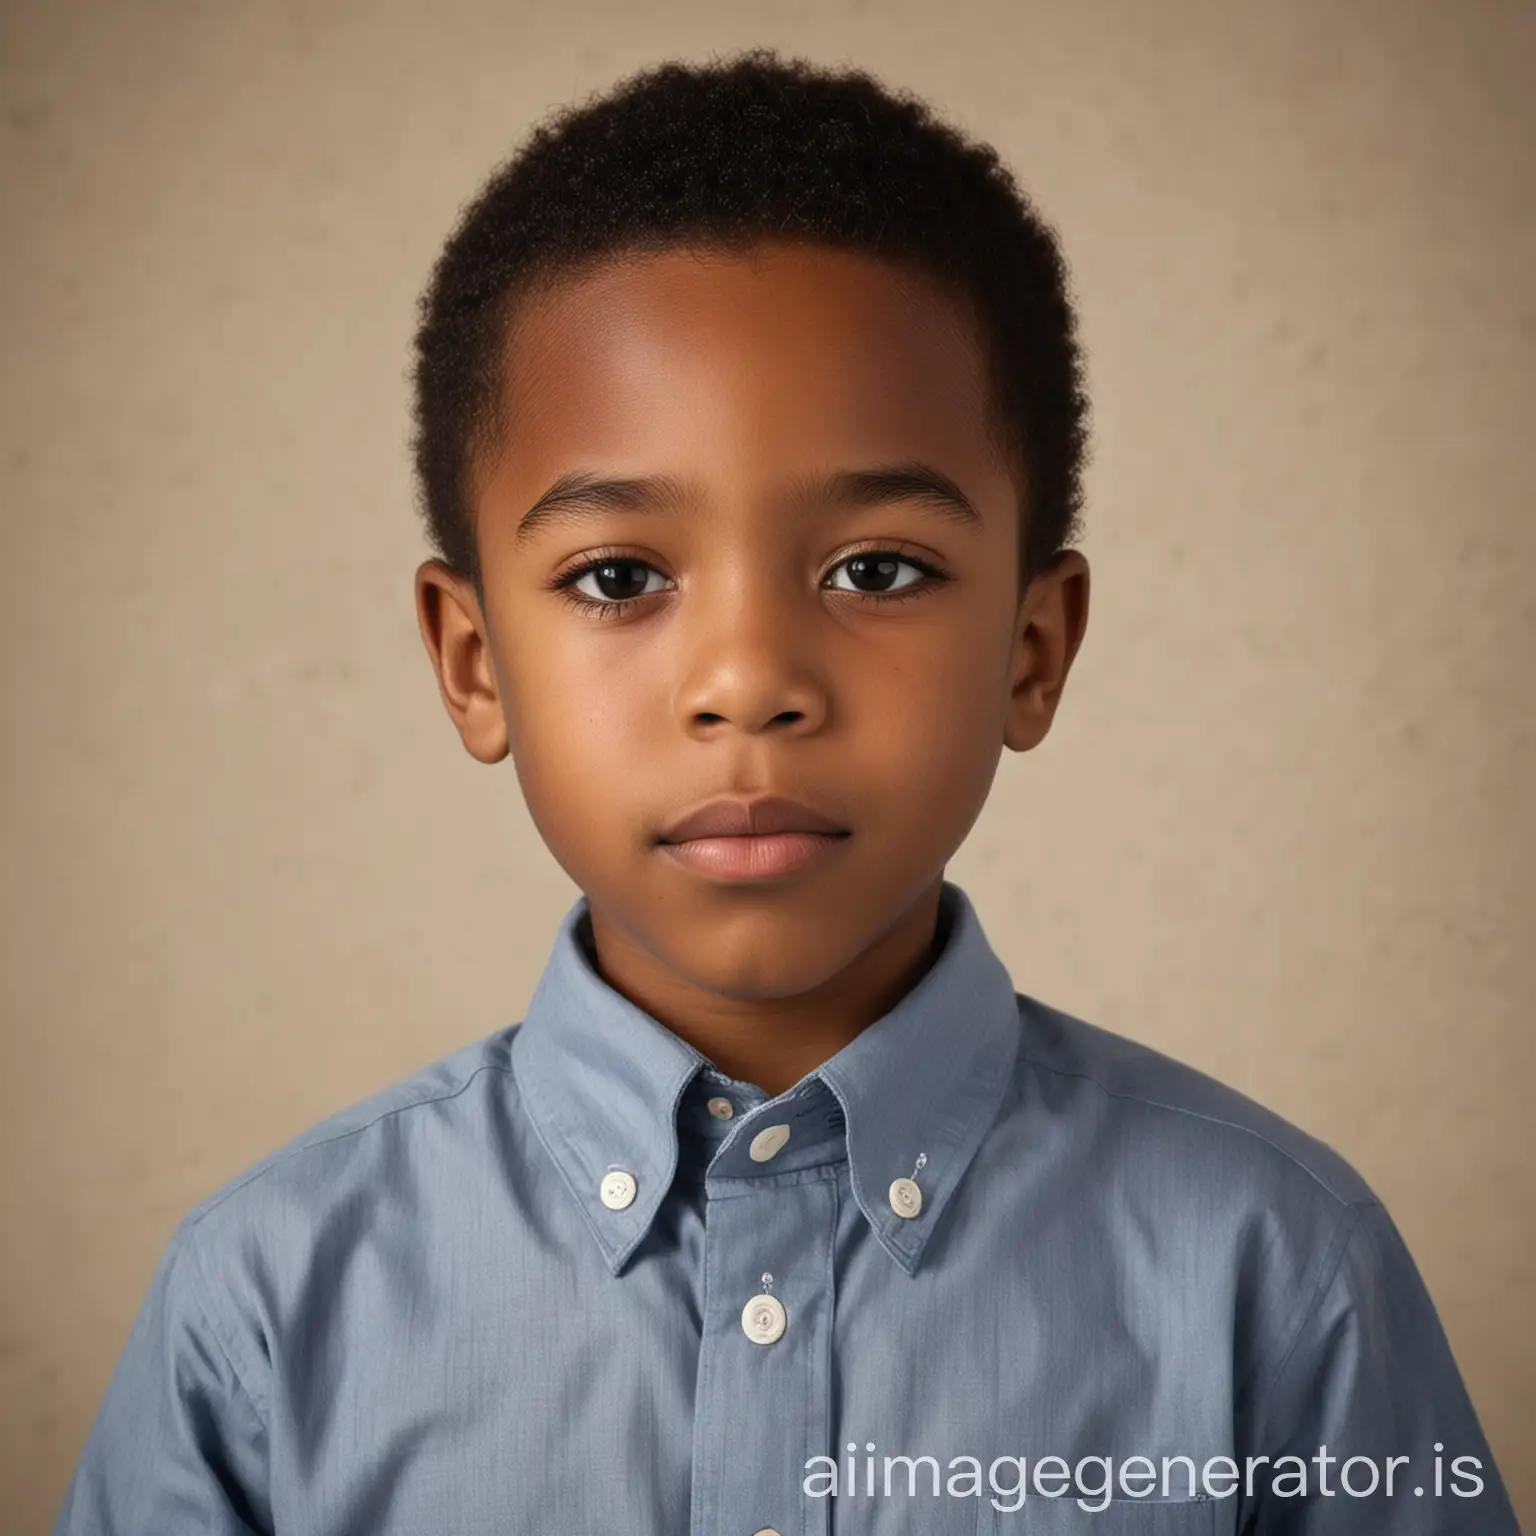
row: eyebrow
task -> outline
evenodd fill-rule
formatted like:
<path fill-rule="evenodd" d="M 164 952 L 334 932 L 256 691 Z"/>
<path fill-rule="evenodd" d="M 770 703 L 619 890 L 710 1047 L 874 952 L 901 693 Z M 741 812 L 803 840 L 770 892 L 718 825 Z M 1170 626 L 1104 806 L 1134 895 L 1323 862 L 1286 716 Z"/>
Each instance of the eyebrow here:
<path fill-rule="evenodd" d="M 980 513 L 953 479 L 933 466 L 915 460 L 860 469 L 842 469 L 822 476 L 802 475 L 791 480 L 789 502 L 795 509 L 817 504 L 836 510 L 906 501 L 924 505 L 943 518 L 979 532 L 984 524 Z M 612 478 L 578 470 L 563 475 L 521 516 L 514 542 L 521 545 L 542 528 L 582 520 L 614 511 L 635 512 L 678 510 L 697 506 L 704 500 L 697 486 L 672 475 Z"/>

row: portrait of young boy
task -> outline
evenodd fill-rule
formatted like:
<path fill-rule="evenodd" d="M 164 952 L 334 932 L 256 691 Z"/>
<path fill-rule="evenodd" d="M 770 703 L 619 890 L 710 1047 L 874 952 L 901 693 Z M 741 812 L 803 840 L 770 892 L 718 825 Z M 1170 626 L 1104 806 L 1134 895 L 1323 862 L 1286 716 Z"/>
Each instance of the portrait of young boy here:
<path fill-rule="evenodd" d="M 1079 547 L 1090 401 L 1061 245 L 997 153 L 893 85 L 758 49 L 707 64 L 659 63 L 544 121 L 461 212 L 422 294 L 414 356 L 415 468 L 433 552 L 415 575 L 416 618 L 451 728 L 479 763 L 510 763 L 541 839 L 578 888 L 524 1017 L 301 1134 L 190 1210 L 162 1256 L 70 1484 L 56 1535 L 826 1536 L 1094 1531 L 1169 1536 L 1517 1532 L 1512 1506 L 1427 1288 L 1382 1200 L 1331 1148 L 1212 1077 L 1032 995 L 988 943 L 984 916 L 945 871 L 983 809 L 1003 755 L 1032 752 L 1050 733 L 1089 623 L 1090 565 Z"/>

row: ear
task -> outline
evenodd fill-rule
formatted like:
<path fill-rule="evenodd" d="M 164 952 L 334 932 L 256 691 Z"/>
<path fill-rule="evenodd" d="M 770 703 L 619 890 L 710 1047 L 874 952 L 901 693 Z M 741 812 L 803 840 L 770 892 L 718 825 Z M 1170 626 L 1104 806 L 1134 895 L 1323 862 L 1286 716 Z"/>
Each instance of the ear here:
<path fill-rule="evenodd" d="M 496 763 L 508 754 L 508 736 L 482 610 L 472 582 L 436 559 L 421 564 L 415 575 L 415 599 L 419 628 L 438 679 L 441 697 L 467 751 L 482 763 Z"/>
<path fill-rule="evenodd" d="M 1059 552 L 1051 564 L 1035 576 L 1020 603 L 1014 641 L 1014 663 L 1004 736 L 1005 746 L 1018 753 L 1037 747 L 1049 731 L 1067 676 L 1086 631 L 1089 603 L 1090 573 L 1086 560 L 1076 549 Z"/>

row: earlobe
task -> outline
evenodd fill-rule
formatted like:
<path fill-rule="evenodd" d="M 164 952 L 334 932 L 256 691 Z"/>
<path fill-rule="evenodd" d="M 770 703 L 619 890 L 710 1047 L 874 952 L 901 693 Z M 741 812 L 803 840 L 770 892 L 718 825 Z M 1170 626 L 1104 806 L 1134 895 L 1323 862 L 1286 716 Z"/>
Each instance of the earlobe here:
<path fill-rule="evenodd" d="M 1045 706 L 1038 674 L 1037 653 L 1032 634 L 1026 634 L 1018 640 L 1021 663 L 1015 668 L 1005 723 L 1004 744 L 1009 750 L 1022 753 L 1036 747 L 1049 729 L 1051 710 Z"/>
<path fill-rule="evenodd" d="M 508 736 L 481 608 L 472 582 L 436 559 L 420 565 L 415 576 L 415 599 L 419 630 L 435 672 L 442 701 L 467 751 L 479 761 L 493 764 L 508 756 Z"/>
<path fill-rule="evenodd" d="M 1016 655 L 1003 744 L 1018 753 L 1038 746 L 1050 729 L 1068 675 L 1086 630 L 1090 576 L 1087 562 L 1078 551 L 1062 551 L 1053 563 L 1035 579 L 1021 605 L 1015 643 Z"/>

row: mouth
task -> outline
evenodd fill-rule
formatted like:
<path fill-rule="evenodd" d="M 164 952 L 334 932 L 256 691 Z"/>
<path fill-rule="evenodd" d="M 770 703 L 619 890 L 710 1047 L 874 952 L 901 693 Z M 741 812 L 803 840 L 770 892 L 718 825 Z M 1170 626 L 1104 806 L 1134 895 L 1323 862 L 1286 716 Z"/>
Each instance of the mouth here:
<path fill-rule="evenodd" d="M 699 874 L 725 880 L 750 880 L 780 877 L 797 873 L 822 861 L 850 838 L 851 830 L 815 809 L 779 796 L 750 800 L 717 798 L 676 820 L 656 841 L 670 858 Z"/>

